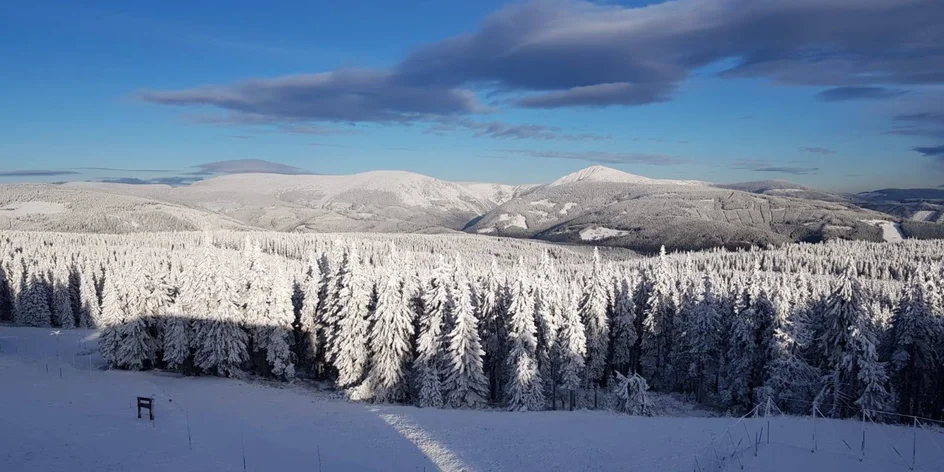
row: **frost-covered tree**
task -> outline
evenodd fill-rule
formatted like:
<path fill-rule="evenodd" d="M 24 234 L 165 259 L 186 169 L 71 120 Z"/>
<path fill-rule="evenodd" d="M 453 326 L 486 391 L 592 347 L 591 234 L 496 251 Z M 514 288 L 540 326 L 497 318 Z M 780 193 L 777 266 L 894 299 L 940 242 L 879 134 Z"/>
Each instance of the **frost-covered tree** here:
<path fill-rule="evenodd" d="M 319 312 L 322 308 L 323 284 L 324 280 L 318 263 L 319 257 L 313 257 L 307 266 L 307 271 L 302 281 L 301 289 L 303 296 L 302 308 L 300 314 L 299 327 L 304 337 L 305 345 L 304 352 L 306 358 L 310 361 L 314 361 L 323 347 L 319 341 Z"/>
<path fill-rule="evenodd" d="M 266 359 L 274 376 L 284 379 L 292 379 L 295 375 L 295 367 L 291 350 L 291 346 L 295 316 L 292 304 L 293 280 L 284 273 L 281 268 L 276 268 L 269 286 L 272 287 L 269 296 L 265 318 L 265 323 L 267 338 L 265 343 Z"/>
<path fill-rule="evenodd" d="M 453 301 L 449 290 L 451 271 L 444 258 L 440 255 L 436 266 L 422 293 L 424 311 L 419 319 L 419 334 L 417 342 L 417 355 L 414 365 L 414 378 L 417 385 L 416 405 L 422 407 L 440 407 L 444 405 L 444 401 L 442 389 L 441 374 L 444 370 L 443 353 L 445 338 L 443 326 L 447 313 L 453 310 Z"/>
<path fill-rule="evenodd" d="M 721 316 L 719 302 L 716 298 L 711 273 L 704 275 L 702 282 L 703 286 L 700 298 L 695 304 L 689 320 L 688 333 L 691 341 L 687 344 L 688 350 L 688 376 L 693 379 L 695 392 L 697 400 L 703 400 L 709 392 L 717 389 L 718 361 L 720 356 Z"/>
<path fill-rule="evenodd" d="M 615 291 L 615 298 L 613 310 L 612 325 L 611 331 L 613 338 L 611 342 L 612 350 L 611 362 L 614 369 L 628 375 L 631 368 L 633 348 L 637 337 L 635 326 L 635 307 L 633 301 L 633 292 L 630 282 L 627 278 L 623 277 L 619 280 L 618 286 Z"/>
<path fill-rule="evenodd" d="M 650 406 L 647 393 L 649 388 L 647 383 L 644 378 L 637 374 L 625 376 L 618 371 L 614 373 L 614 382 L 613 392 L 616 399 L 616 409 L 618 411 L 638 416 L 648 416 L 650 413 Z"/>
<path fill-rule="evenodd" d="M 411 358 L 410 344 L 415 314 L 411 311 L 409 294 L 404 293 L 403 280 L 400 274 L 403 262 L 391 243 L 382 281 L 378 287 L 376 306 L 372 314 L 372 321 L 370 333 L 371 365 L 365 381 L 357 390 L 356 396 L 360 399 L 382 402 L 397 402 L 406 399 L 408 391 L 408 375 Z"/>
<path fill-rule="evenodd" d="M 100 326 L 100 319 L 102 315 L 101 301 L 100 301 L 92 269 L 91 267 L 86 267 L 80 274 L 79 278 L 80 282 L 79 289 L 80 308 L 79 319 L 79 327 L 86 328 L 96 328 Z"/>
<path fill-rule="evenodd" d="M 117 355 L 120 344 L 120 328 L 125 318 L 124 311 L 118 285 L 120 277 L 116 272 L 112 271 L 104 280 L 101 315 L 98 323 L 100 331 L 99 340 L 99 349 L 103 360 L 110 366 L 117 366 Z"/>
<path fill-rule="evenodd" d="M 240 308 L 238 283 L 233 275 L 233 262 L 216 256 L 212 247 L 203 247 L 200 258 L 195 269 L 197 280 L 203 280 L 205 289 L 197 292 L 193 306 L 197 309 L 192 338 L 195 366 L 205 372 L 214 373 L 221 376 L 240 377 L 244 374 L 243 365 L 248 358 L 247 344 L 248 338 L 240 322 L 244 318 Z"/>
<path fill-rule="evenodd" d="M 678 308 L 673 294 L 672 277 L 663 245 L 659 257 L 651 276 L 652 285 L 644 311 L 642 340 L 643 358 L 643 370 L 646 376 L 652 379 L 652 385 L 656 388 L 666 388 L 674 382 L 675 374 L 673 367 L 669 361 L 672 355 L 672 341 L 674 337 L 674 323 Z"/>
<path fill-rule="evenodd" d="M 489 382 L 489 398 L 493 401 L 499 401 L 504 392 L 504 386 L 507 375 L 507 354 L 508 342 L 506 317 L 509 300 L 509 287 L 505 284 L 503 274 L 494 257 L 489 269 L 484 275 L 479 292 L 477 306 L 481 337 L 485 354 L 483 362 L 485 374 Z"/>
<path fill-rule="evenodd" d="M 162 331 L 161 343 L 162 349 L 162 359 L 170 370 L 185 370 L 188 364 L 192 363 L 190 346 L 191 342 L 191 322 L 176 303 L 167 309 L 167 316 L 161 317 Z"/>
<path fill-rule="evenodd" d="M 525 285 L 525 281 L 520 279 L 513 285 L 509 310 L 510 320 L 508 334 L 510 346 L 508 357 L 509 377 L 506 396 L 509 409 L 519 411 L 531 411 L 544 409 L 545 399 L 543 392 L 543 384 L 537 364 L 536 353 L 537 346 L 533 295 L 531 288 Z M 523 264 L 519 261 L 519 267 Z"/>
<path fill-rule="evenodd" d="M 484 374 L 482 358 L 484 354 L 478 330 L 478 322 L 473 311 L 472 294 L 470 285 L 460 259 L 457 255 L 455 263 L 455 274 L 456 286 L 454 312 L 454 327 L 447 337 L 447 347 L 445 353 L 445 371 L 443 387 L 447 403 L 454 408 L 479 408 L 485 405 L 488 392 L 488 383 Z"/>
<path fill-rule="evenodd" d="M 562 324 L 559 343 L 560 349 L 559 375 L 561 388 L 569 393 L 569 406 L 572 411 L 576 406 L 576 393 L 583 384 L 582 376 L 585 372 L 586 341 L 584 328 L 579 311 L 579 302 L 580 298 L 578 292 L 574 288 L 567 296 L 567 303 L 566 308 L 562 313 Z"/>
<path fill-rule="evenodd" d="M 39 267 L 34 267 L 29 272 L 28 279 L 22 280 L 17 307 L 15 323 L 22 326 L 41 327 L 47 327 L 51 326 L 50 288 L 44 277 L 40 273 Z"/>
<path fill-rule="evenodd" d="M 604 375 L 609 347 L 609 323 L 607 315 L 607 287 L 608 279 L 597 248 L 595 248 L 592 268 L 585 281 L 583 291 L 583 296 L 579 311 L 586 330 L 587 352 L 587 372 L 586 381 L 600 383 L 604 381 Z"/>
<path fill-rule="evenodd" d="M 940 372 L 942 361 L 941 354 L 936 345 L 943 335 L 940 315 L 935 315 L 929 295 L 930 290 L 938 290 L 932 276 L 923 269 L 911 282 L 904 297 L 900 301 L 892 318 L 885 349 L 894 390 L 897 394 L 898 412 L 907 415 L 930 416 L 935 403 L 935 374 Z"/>
<path fill-rule="evenodd" d="M 338 324 L 331 331 L 335 333 L 334 338 L 329 341 L 332 355 L 331 360 L 338 373 L 337 383 L 340 387 L 345 388 L 356 386 L 361 382 L 366 371 L 369 355 L 368 349 L 369 309 L 372 287 L 364 271 L 355 247 L 352 246 L 341 260 L 336 277 L 336 293 L 332 297 L 333 302 L 331 318 Z"/>
<path fill-rule="evenodd" d="M 817 342 L 823 364 L 824 386 L 816 402 L 826 405 L 832 417 L 847 417 L 854 413 L 853 405 L 861 409 L 873 411 L 882 409 L 887 395 L 885 388 L 887 378 L 883 364 L 879 362 L 876 347 L 877 342 L 873 329 L 869 308 L 865 302 L 855 266 L 850 262 L 827 299 L 820 318 L 825 324 Z"/>

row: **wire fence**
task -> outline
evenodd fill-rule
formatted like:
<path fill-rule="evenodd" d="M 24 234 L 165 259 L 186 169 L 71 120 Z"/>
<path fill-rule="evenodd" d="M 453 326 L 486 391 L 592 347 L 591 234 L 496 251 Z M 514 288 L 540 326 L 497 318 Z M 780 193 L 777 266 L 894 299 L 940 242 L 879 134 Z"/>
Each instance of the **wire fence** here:
<path fill-rule="evenodd" d="M 808 402 L 810 414 L 806 416 L 785 415 L 774 401 L 769 399 L 737 419 L 720 434 L 714 435 L 706 447 L 694 455 L 692 471 L 697 472 L 721 472 L 729 470 L 778 470 L 783 467 L 782 460 L 811 464 L 827 464 L 847 470 L 914 471 L 944 471 L 944 421 L 885 411 L 864 411 L 855 419 L 831 419 L 821 411 L 815 402 Z M 797 459 L 802 450 L 808 451 L 810 456 Z"/>

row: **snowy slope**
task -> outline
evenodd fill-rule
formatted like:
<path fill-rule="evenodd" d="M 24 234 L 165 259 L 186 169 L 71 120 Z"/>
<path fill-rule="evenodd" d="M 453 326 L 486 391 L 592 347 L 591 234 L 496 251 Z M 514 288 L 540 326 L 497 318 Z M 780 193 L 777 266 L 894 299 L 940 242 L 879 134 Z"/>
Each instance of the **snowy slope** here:
<path fill-rule="evenodd" d="M 773 418 L 769 444 L 762 440 L 756 455 L 743 437 L 764 434 L 766 419 L 634 417 L 598 411 L 517 413 L 498 411 L 439 410 L 349 403 L 306 387 L 272 383 L 254 383 L 211 377 L 189 377 L 153 372 L 101 371 L 92 331 L 64 331 L 57 341 L 46 329 L 0 327 L 0 419 L 0 470 L 42 472 L 67 471 L 262 471 L 285 470 L 336 471 L 617 471 L 692 471 L 697 456 L 705 467 L 716 449 L 727 456 L 730 471 L 742 462 L 747 470 L 776 472 L 853 470 L 864 472 L 909 471 L 912 447 L 917 452 L 914 471 L 942 470 L 944 435 L 938 431 L 869 424 L 853 421 L 817 420 L 817 452 L 811 454 L 813 423 L 809 418 Z M 135 397 L 154 395 L 156 420 L 137 419 L 131 403 Z M 866 455 L 860 463 L 862 431 L 867 433 Z"/>
<path fill-rule="evenodd" d="M 481 217 L 466 231 L 501 236 L 525 237 L 556 241 L 580 243 L 590 241 L 645 251 L 657 251 L 662 244 L 671 250 L 693 250 L 722 246 L 733 248 L 786 243 L 792 241 L 816 241 L 835 238 L 881 240 L 881 231 L 860 220 L 882 218 L 881 214 L 861 209 L 848 203 L 782 197 L 717 187 L 699 182 L 655 180 L 600 166 L 593 166 L 562 178 L 549 185 L 538 187 L 505 203 Z M 595 228 L 608 228 L 603 233 Z"/>

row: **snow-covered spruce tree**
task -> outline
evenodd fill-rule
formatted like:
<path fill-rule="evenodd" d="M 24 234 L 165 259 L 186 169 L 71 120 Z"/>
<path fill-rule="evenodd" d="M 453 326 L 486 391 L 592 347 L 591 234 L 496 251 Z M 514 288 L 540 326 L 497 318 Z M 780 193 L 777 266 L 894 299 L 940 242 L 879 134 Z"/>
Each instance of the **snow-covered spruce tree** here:
<path fill-rule="evenodd" d="M 534 306 L 532 289 L 520 277 L 513 285 L 509 310 L 510 320 L 508 337 L 510 345 L 508 358 L 509 378 L 506 395 L 508 408 L 517 411 L 531 411 L 544 409 L 545 403 L 542 381 L 536 359 L 536 329 L 534 321 Z M 518 266 L 522 265 L 521 259 Z"/>
<path fill-rule="evenodd" d="M 478 321 L 474 315 L 471 288 L 458 255 L 455 262 L 455 276 L 456 284 L 454 318 L 455 320 L 453 329 L 447 336 L 447 347 L 445 353 L 445 372 L 443 386 L 447 403 L 454 408 L 479 408 L 485 405 L 488 392 L 488 383 L 483 371 L 483 352 L 478 330 Z"/>
<path fill-rule="evenodd" d="M 651 290 L 645 307 L 643 323 L 642 344 L 643 355 L 642 364 L 644 375 L 651 379 L 652 386 L 657 389 L 667 389 L 675 382 L 675 374 L 669 361 L 672 354 L 672 341 L 674 337 L 674 323 L 678 308 L 673 294 L 672 277 L 666 258 L 664 245 L 650 278 L 652 282 Z"/>
<path fill-rule="evenodd" d="M 53 287 L 53 310 L 55 318 L 57 319 L 60 327 L 64 329 L 73 329 L 77 326 L 72 309 L 72 303 L 69 287 L 67 283 L 57 282 Z"/>
<path fill-rule="evenodd" d="M 13 309 L 13 291 L 11 288 L 11 282 L 8 270 L 1 262 L 0 264 L 0 322 L 10 322 L 14 320 Z"/>
<path fill-rule="evenodd" d="M 562 313 L 562 324 L 559 341 L 560 351 L 559 374 L 561 388 L 569 393 L 569 407 L 572 411 L 576 406 L 576 393 L 583 384 L 582 376 L 585 372 L 586 340 L 584 327 L 579 312 L 580 295 L 577 288 L 572 288 L 566 296 L 567 302 L 566 308 Z"/>
<path fill-rule="evenodd" d="M 73 329 L 77 326 L 72 306 L 72 291 L 70 286 L 69 271 L 66 265 L 60 260 L 50 275 L 52 294 L 52 311 L 55 324 L 64 329 Z"/>
<path fill-rule="evenodd" d="M 762 401 L 769 398 L 783 410 L 798 413 L 806 413 L 813 396 L 820 377 L 818 370 L 811 366 L 800 354 L 800 343 L 797 339 L 802 339 L 804 327 L 800 312 L 796 311 L 791 305 L 783 300 L 776 300 L 774 304 L 776 308 L 776 316 L 773 326 L 773 338 L 770 344 L 770 359 L 763 388 L 758 391 L 757 400 Z M 782 299 L 790 296 L 782 291 L 789 289 L 785 286 L 777 296 Z"/>
<path fill-rule="evenodd" d="M 319 257 L 312 257 L 307 266 L 307 271 L 303 279 L 302 286 L 303 299 L 299 322 L 299 327 L 304 338 L 304 345 L 302 351 L 309 364 L 320 362 L 318 358 L 323 347 L 319 341 L 319 310 L 322 309 L 323 279 L 318 262 Z"/>
<path fill-rule="evenodd" d="M 262 364 L 267 350 L 267 345 L 272 325 L 269 314 L 272 297 L 274 279 L 267 260 L 265 260 L 260 248 L 252 239 L 247 238 L 241 257 L 240 271 L 236 277 L 242 312 L 242 320 L 247 326 L 250 336 L 251 356 L 255 364 Z M 262 365 L 259 369 L 264 370 L 266 366 Z"/>
<path fill-rule="evenodd" d="M 535 288 L 535 317 L 537 329 L 537 358 L 542 377 L 545 382 L 546 395 L 552 402 L 556 401 L 556 359 L 554 354 L 560 327 L 561 295 L 557 269 L 550 256 L 549 252 L 545 247 L 538 270 L 538 277 Z"/>
<path fill-rule="evenodd" d="M 689 355 L 688 375 L 694 382 L 694 389 L 697 401 L 703 401 L 709 393 L 716 391 L 719 365 L 718 361 L 720 354 L 721 317 L 719 303 L 716 298 L 711 273 L 706 273 L 703 278 L 702 294 L 694 306 L 694 310 L 689 319 L 688 333 L 690 338 L 688 345 Z"/>
<path fill-rule="evenodd" d="M 115 354 L 115 363 L 119 368 L 135 370 L 140 370 L 147 364 L 153 361 L 157 346 L 155 341 L 148 331 L 148 325 L 142 312 L 127 313 L 117 330 L 119 338 L 118 348 Z"/>
<path fill-rule="evenodd" d="M 580 314 L 586 330 L 587 352 L 587 374 L 585 381 L 600 384 L 604 383 L 604 375 L 607 363 L 607 358 L 609 347 L 609 323 L 607 313 L 607 285 L 609 279 L 606 274 L 597 247 L 594 251 L 592 270 L 585 280 L 583 291 L 583 298 L 580 305 Z"/>
<path fill-rule="evenodd" d="M 940 363 L 944 362 L 935 346 L 943 336 L 940 315 L 935 316 L 928 294 L 928 288 L 937 289 L 931 276 L 924 267 L 910 284 L 905 294 L 899 302 L 891 321 L 891 326 L 884 348 L 894 390 L 897 394 L 897 411 L 902 414 L 927 417 L 937 414 L 933 410 L 937 395 L 933 393 L 935 389 L 935 374 L 940 372 Z"/>
<path fill-rule="evenodd" d="M 633 292 L 629 279 L 625 277 L 621 277 L 615 293 L 615 300 L 613 310 L 612 326 L 611 331 L 613 338 L 611 342 L 612 352 L 611 362 L 613 369 L 628 375 L 631 368 L 633 347 L 636 341 L 635 318 L 635 307 L 633 301 Z"/>
<path fill-rule="evenodd" d="M 100 321 L 102 310 L 91 264 L 88 262 L 80 273 L 80 302 L 81 310 L 79 316 L 79 327 L 88 328 L 96 328 L 100 327 Z"/>
<path fill-rule="evenodd" d="M 190 318 L 184 314 L 178 303 L 173 303 L 166 311 L 165 316 L 160 317 L 162 350 L 162 358 L 168 369 L 179 370 L 189 373 L 188 368 L 192 363 L 190 346 L 192 333 Z"/>
<path fill-rule="evenodd" d="M 639 416 L 650 416 L 650 406 L 648 398 L 648 385 L 644 378 L 635 373 L 630 375 L 625 376 L 617 371 L 614 374 L 614 382 L 613 392 L 616 398 L 616 409 L 621 412 Z"/>
<path fill-rule="evenodd" d="M 293 280 L 284 273 L 279 265 L 273 272 L 271 283 L 267 284 L 272 287 L 265 317 L 266 323 L 267 339 L 265 343 L 266 359 L 274 376 L 286 380 L 295 378 L 295 367 L 291 347 L 295 317 L 292 302 L 292 291 Z"/>
<path fill-rule="evenodd" d="M 358 385 L 363 379 L 369 358 L 368 345 L 369 324 L 368 320 L 370 299 L 374 288 L 365 274 L 355 247 L 353 245 L 342 259 L 337 276 L 337 293 L 333 297 L 332 318 L 338 320 L 334 339 L 330 340 L 333 351 L 332 362 L 338 373 L 337 383 L 342 389 Z"/>
<path fill-rule="evenodd" d="M 444 370 L 443 353 L 445 342 L 445 335 L 443 331 L 443 324 L 448 311 L 453 310 L 453 302 L 449 289 L 450 269 L 444 258 L 440 255 L 431 277 L 427 282 L 422 294 L 424 311 L 419 319 L 419 334 L 417 342 L 417 356 L 413 366 L 416 388 L 415 405 L 422 407 L 442 407 L 444 402 L 441 379 L 441 374 Z"/>
<path fill-rule="evenodd" d="M 383 279 L 379 284 L 375 309 L 371 315 L 372 319 L 369 342 L 371 347 L 371 364 L 365 382 L 351 393 L 355 399 L 379 402 L 398 402 L 406 399 L 408 392 L 408 370 L 411 360 L 411 339 L 415 315 L 410 308 L 409 294 L 404 294 L 401 272 L 403 263 L 392 243 L 383 272 Z"/>
<path fill-rule="evenodd" d="M 34 266 L 29 272 L 28 279 L 24 280 L 20 291 L 15 323 L 22 326 L 39 327 L 50 327 L 52 314 L 49 304 L 49 286 L 40 273 L 39 269 Z"/>
<path fill-rule="evenodd" d="M 489 383 L 489 399 L 494 402 L 500 401 L 504 392 L 505 379 L 507 378 L 507 351 L 508 345 L 507 328 L 507 309 L 509 302 L 509 290 L 497 261 L 493 258 L 488 272 L 486 272 L 480 286 L 477 304 L 480 332 L 485 354 L 483 362 L 485 374 Z"/>
<path fill-rule="evenodd" d="M 818 318 L 825 322 L 819 341 L 820 357 L 823 361 L 824 387 L 818 396 L 817 403 L 824 405 L 824 410 L 834 417 L 847 417 L 855 413 L 854 406 L 869 411 L 881 410 L 886 400 L 885 386 L 887 379 L 883 364 L 878 361 L 875 336 L 870 315 L 854 265 L 850 262 L 836 283 L 824 306 L 824 313 Z"/>
<path fill-rule="evenodd" d="M 122 278 L 116 270 L 111 270 L 104 279 L 102 307 L 98 325 L 100 331 L 99 340 L 99 350 L 103 360 L 111 367 L 117 366 L 117 356 L 120 345 L 120 335 L 119 331 L 125 318 L 124 310 L 118 285 Z"/>
<path fill-rule="evenodd" d="M 240 308 L 238 284 L 233 276 L 233 263 L 230 259 L 217 256 L 211 247 L 203 246 L 195 271 L 196 277 L 193 281 L 203 281 L 197 290 L 193 305 L 199 310 L 194 325 L 192 344 L 195 366 L 205 372 L 228 377 L 241 377 L 243 373 L 242 366 L 248 358 L 247 343 L 248 338 L 240 323 L 243 318 Z"/>

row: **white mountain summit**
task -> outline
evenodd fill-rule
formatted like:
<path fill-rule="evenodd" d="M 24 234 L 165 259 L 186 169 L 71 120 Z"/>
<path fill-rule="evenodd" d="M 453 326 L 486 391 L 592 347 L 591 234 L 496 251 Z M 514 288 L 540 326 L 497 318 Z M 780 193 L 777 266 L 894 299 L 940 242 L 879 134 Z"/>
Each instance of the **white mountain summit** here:
<path fill-rule="evenodd" d="M 576 182 L 603 182 L 637 184 L 664 184 L 687 185 L 708 185 L 704 182 L 691 180 L 671 180 L 655 179 L 633 174 L 608 167 L 600 165 L 594 165 L 565 176 L 554 181 L 548 186 L 557 186 L 575 183 Z"/>

